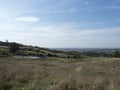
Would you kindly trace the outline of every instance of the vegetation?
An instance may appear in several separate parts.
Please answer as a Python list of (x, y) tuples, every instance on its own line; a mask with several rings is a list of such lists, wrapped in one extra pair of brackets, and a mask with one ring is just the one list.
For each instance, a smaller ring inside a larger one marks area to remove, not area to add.
[(15, 53), (20, 49), (18, 44), (16, 43), (11, 43), (10, 46), (10, 51), (11, 53)]
[[(119, 90), (120, 88), (120, 51), (118, 50), (112, 51), (111, 53), (105, 52), (97, 52), (93, 51), (81, 52), (73, 52), (75, 51), (68, 52), (62, 51), (52, 50), (45, 48), (31, 46), (23, 45), (17, 43), (1, 42), (0, 45), (0, 90)], [(41, 55), (46, 57), (47, 58), (34, 59), (14, 58), (16, 57), (12, 57), (16, 55), (35, 56), (36, 55), (36, 51), (40, 53)]]
[(31, 46), (23, 45), (18, 43), (12, 42), (0, 42), (0, 56), (7, 56), (11, 55), (11, 52), (14, 56), (14, 54), (17, 55), (33, 56), (37, 55), (36, 54), (36, 48), (42, 56), (51, 57), (67, 58), (78, 58), (93, 57), (120, 57), (120, 50), (115, 50), (108, 53), (109, 52), (104, 52), (88, 51), (82, 52), (68, 51), (70, 52), (64, 51), (53, 50), (51, 49), (38, 47), (36, 46)]
[(113, 57), (120, 57), (120, 51), (117, 50), (113, 52)]
[(21, 59), (23, 60), (17, 59), (17, 60), (13, 58), (7, 57), (9, 58), (0, 58), (0, 90), (119, 90), (120, 86), (120, 59), (118, 58), (88, 58), (76, 59), (56, 58), (49, 58), (38, 60), (27, 60)]

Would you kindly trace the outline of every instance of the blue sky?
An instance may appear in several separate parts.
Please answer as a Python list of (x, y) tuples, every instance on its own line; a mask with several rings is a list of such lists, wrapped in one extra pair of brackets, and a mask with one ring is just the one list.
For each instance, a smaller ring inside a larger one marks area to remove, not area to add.
[(120, 35), (120, 0), (0, 0), (0, 40), (5, 41), (5, 40), (18, 42), (21, 43), (31, 45), (35, 45), (43, 47), (50, 47), (54, 48), (59, 47), (63, 48), (66, 47), (71, 48), (69, 47), (76, 48), (107, 48), (120, 48), (120, 41), (119, 43)]

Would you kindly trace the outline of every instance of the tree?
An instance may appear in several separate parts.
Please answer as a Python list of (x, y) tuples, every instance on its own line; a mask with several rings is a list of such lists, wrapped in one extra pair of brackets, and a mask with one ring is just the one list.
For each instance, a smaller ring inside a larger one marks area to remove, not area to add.
[(116, 57), (120, 57), (120, 51), (117, 50), (113, 52), (113, 56)]
[(18, 44), (14, 42), (15, 43), (11, 43), (10, 46), (10, 51), (11, 53), (15, 53), (20, 49)]

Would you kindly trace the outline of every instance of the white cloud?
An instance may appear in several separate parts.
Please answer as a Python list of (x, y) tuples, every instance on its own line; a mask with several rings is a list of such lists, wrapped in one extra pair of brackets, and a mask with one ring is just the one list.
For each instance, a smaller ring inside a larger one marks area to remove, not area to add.
[(29, 23), (33, 22), (37, 22), (41, 19), (37, 17), (32, 17), (28, 16), (26, 17), (19, 17), (14, 19), (15, 21), (22, 22), (31, 22)]
[[(8, 39), (10, 41), (14, 41), (25, 44), (35, 45), (43, 47), (119, 47), (120, 43), (119, 41), (120, 37), (118, 34), (120, 33), (120, 27), (109, 28), (97, 29), (89, 29), (83, 30), (78, 27), (79, 24), (77, 23), (65, 23), (63, 24), (44, 25), (40, 25), (30, 26), (31, 25), (19, 26), (19, 25), (15, 27), (12, 30), (13, 24), (12, 27), (7, 28), (7, 27), (6, 32), (2, 31), (5, 27), (4, 25), (4, 28), (0, 28), (1, 34), (0, 32), (0, 36), (1, 40), (5, 40)], [(11, 28), (12, 29), (11, 30), (8, 29)], [(18, 29), (21, 28), (21, 30)]]
[[(120, 33), (120, 27), (112, 28), (97, 29), (89, 30), (91, 29), (85, 30), (75, 29), (74, 30), (72, 26), (70, 30), (70, 26), (68, 27), (64, 26), (47, 26), (45, 27), (39, 27), (33, 28), (34, 32), (37, 32), (38, 35), (36, 35), (37, 37), (36, 39), (37, 41), (38, 37), (40, 38), (39, 41), (43, 41), (49, 44), (47, 47), (119, 47), (119, 45), (120, 43), (118, 42), (120, 37), (120, 36), (119, 36), (115, 34)], [(69, 28), (69, 31), (68, 29)]]

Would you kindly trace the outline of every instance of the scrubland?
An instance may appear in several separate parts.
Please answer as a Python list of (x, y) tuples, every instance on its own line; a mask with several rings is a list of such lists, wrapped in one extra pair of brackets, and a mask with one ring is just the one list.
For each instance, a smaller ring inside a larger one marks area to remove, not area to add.
[(10, 57), (1, 57), (0, 60), (0, 90), (120, 90), (120, 58), (107, 58), (103, 57), (95, 58), (97, 57), (91, 58), (76, 58), (78, 59), (72, 58), (62, 58), (52, 57), (48, 57), (44, 59), (28, 60), (30, 59), (17, 59)]

